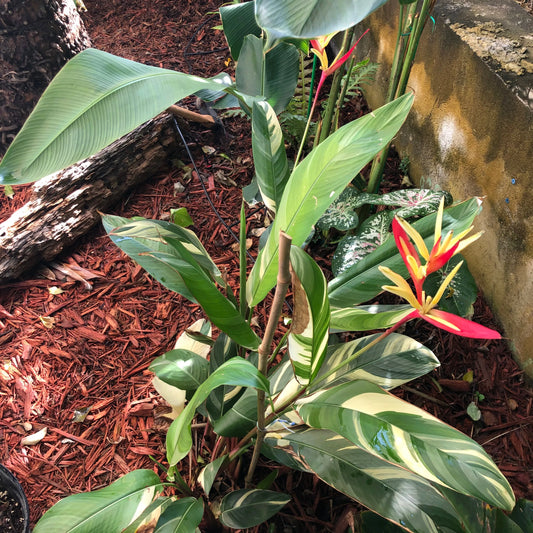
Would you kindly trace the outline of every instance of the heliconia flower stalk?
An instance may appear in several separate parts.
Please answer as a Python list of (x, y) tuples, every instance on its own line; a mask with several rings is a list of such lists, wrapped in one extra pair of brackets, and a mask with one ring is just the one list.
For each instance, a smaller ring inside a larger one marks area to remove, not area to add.
[[(393, 235), (401, 256), (411, 276), (415, 287), (416, 296), (406, 280), (401, 276), (387, 267), (383, 266), (378, 267), (381, 273), (391, 280), (395, 285), (386, 285), (381, 288), (405, 299), (411, 305), (412, 309), (407, 311), (394, 326), (395, 330), (399, 325), (416, 318), (420, 318), (444, 330), (464, 337), (490, 339), (501, 339), (500, 334), (496, 331), (451, 313), (436, 309), (437, 305), (454, 277), (463, 263), (459, 262), (447, 276), (434, 296), (427, 296), (422, 286), (428, 275), (442, 268), (450, 258), (479, 237), (481, 232), (465, 240), (461, 239), (471, 231), (472, 227), (462, 232), (455, 238), (450, 231), (443, 240), (441, 234), (444, 201), (442, 198), (436, 220), (433, 249), (429, 252), (421, 235), (403, 219), (396, 217), (393, 222)], [(424, 265), (420, 258), (420, 254), (425, 261)]]

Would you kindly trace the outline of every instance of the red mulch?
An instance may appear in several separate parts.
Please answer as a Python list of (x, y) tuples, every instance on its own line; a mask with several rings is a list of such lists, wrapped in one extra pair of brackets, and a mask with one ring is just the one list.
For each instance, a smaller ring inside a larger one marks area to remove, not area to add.
[[(202, 315), (199, 308), (161, 287), (111, 243), (102, 229), (96, 229), (57, 262), (85, 268), (91, 290), (82, 282), (66, 277), (50, 267), (33, 272), (23, 279), (0, 288), (0, 345), (3, 351), (0, 369), (0, 460), (16, 473), (28, 495), (33, 523), (58, 499), (72, 493), (100, 488), (134, 468), (155, 468), (151, 457), (164, 463), (165, 423), (157, 416), (163, 405), (151, 385), (150, 361), (172, 348), (178, 333)], [(395, 392), (468, 434), (482, 444), (508, 478), (517, 496), (532, 499), (533, 394), (504, 341), (478, 341), (455, 337), (420, 323), (406, 331), (436, 352), (442, 363), (441, 369)], [(201, 75), (213, 75), (224, 69), (228, 54), (222, 33), (214, 28), (220, 21), (209, 13), (220, 7), (217, 2), (84, 0), (89, 10), (84, 17), (95, 47), (136, 60)], [(238, 272), (237, 253), (230, 248), (234, 241), (210, 208), (197, 176), (187, 167), (154, 178), (117, 206), (115, 213), (125, 216), (167, 217), (170, 209), (185, 205), (195, 222), (193, 227), (220, 268), (233, 280)], [(199, 131), (194, 134), (194, 157), (215, 206), (228, 224), (236, 222), (241, 200), (240, 188), (229, 185), (225, 178), (231, 178), (241, 187), (252, 176), (249, 126), (245, 118), (225, 118), (228, 135), (225, 141), (213, 139), (210, 133)], [(305, 531), (332, 530), (348, 504), (342, 496), (337, 497), (310, 477), (303, 481), (299, 474), (285, 476), (279, 488), (296, 496), (282, 518)], [(476, 391), (485, 396), (479, 405), (484, 419), (474, 423), (465, 412)], [(476, 305), (475, 321), (498, 328), (489, 309), (481, 299)], [(12, 201), (3, 201), (1, 219), (24, 203), (28, 191), (19, 190)], [(34, 445), (21, 445), (21, 438), (44, 427), (49, 431), (42, 441)], [(388, 173), (392, 180), (398, 176), (398, 159), (390, 159)], [(261, 226), (261, 213), (249, 215), (248, 226)], [(475, 383), (466, 386), (461, 376), (472, 369)], [(84, 421), (74, 421), (76, 411), (90, 409)], [(200, 146), (213, 145), (217, 151), (206, 156)], [(174, 183), (183, 182), (186, 191), (175, 195)], [(64, 291), (52, 296), (52, 285)], [(202, 428), (196, 436), (204, 443)]]

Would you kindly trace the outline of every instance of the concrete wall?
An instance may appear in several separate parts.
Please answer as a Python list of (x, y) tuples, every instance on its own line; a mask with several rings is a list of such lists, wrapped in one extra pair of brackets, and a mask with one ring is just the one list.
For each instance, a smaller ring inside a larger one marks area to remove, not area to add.
[[(465, 251), (470, 269), (501, 324), (522, 367), (533, 378), (533, 17), (512, 0), (449, 0), (438, 2), (433, 13), (435, 21), (425, 28), (408, 86), (415, 94), (415, 103), (409, 118), (395, 141), (399, 154), (410, 157), (410, 175), (416, 182), (449, 190), (457, 201), (474, 196), (484, 197), (482, 214), (476, 220), (476, 230), (485, 230), (485, 235)], [(364, 92), (372, 108), (382, 105), (388, 80), (396, 36), (398, 1), (392, 0), (361, 24), (361, 30), (371, 27), (371, 31), (358, 46), (359, 57), (368, 56), (380, 64), (376, 82)]]

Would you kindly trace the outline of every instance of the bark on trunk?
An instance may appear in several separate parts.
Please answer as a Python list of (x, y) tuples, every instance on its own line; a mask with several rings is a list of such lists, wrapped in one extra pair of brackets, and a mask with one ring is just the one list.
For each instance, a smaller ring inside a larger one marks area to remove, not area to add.
[(0, 283), (18, 277), (38, 263), (51, 260), (92, 228), (101, 219), (97, 211), (104, 211), (123, 196), (128, 190), (157, 173), (169, 168), (181, 146), (176, 137), (171, 116), (166, 113), (148, 122), (92, 157), (64, 171), (41, 180), (34, 185), (32, 199), (0, 225)]
[(90, 40), (75, 5), (74, 0), (0, 0), (0, 156), (4, 153), (51, 79), (70, 58), (90, 45)]

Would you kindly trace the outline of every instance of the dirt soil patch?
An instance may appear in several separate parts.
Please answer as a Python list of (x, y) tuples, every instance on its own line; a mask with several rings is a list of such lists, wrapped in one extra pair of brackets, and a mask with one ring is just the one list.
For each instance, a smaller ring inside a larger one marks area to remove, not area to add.
[[(165, 462), (164, 438), (167, 425), (160, 415), (165, 407), (151, 385), (151, 374), (147, 369), (152, 360), (172, 348), (179, 333), (201, 315), (200, 309), (162, 287), (117, 249), (100, 228), (91, 232), (57, 262), (77, 272), (82, 280), (67, 275), (55, 265), (48, 265), (0, 289), (0, 461), (13, 471), (26, 489), (33, 523), (58, 499), (72, 493), (98, 489), (135, 468), (154, 468), (154, 460)], [(470, 435), (483, 446), (509, 480), (517, 496), (533, 499), (531, 475), (533, 468), (533, 395), (504, 341), (479, 341), (453, 336), (422, 323), (410, 323), (407, 333), (434, 350), (443, 365), (431, 374), (393, 392)], [(253, 174), (249, 123), (244, 117), (223, 118), (227, 134), (223, 139), (198, 127), (186, 137), (201, 176), (194, 173), (188, 160), (168, 173), (154, 177), (116, 207), (114, 214), (160, 219), (168, 217), (171, 208), (186, 207), (194, 221), (194, 229), (221, 270), (236, 284), (238, 257), (230, 230), (221, 223), (210, 202), (228, 227), (235, 232), (241, 200), (241, 187), (249, 182)], [(95, 47), (145, 63), (207, 77), (232, 68), (224, 64), (230, 56), (222, 33), (218, 28), (217, 2), (84, 0), (88, 10), (83, 16)], [(280, 476), (276, 487), (294, 496), (279, 520), (292, 531), (333, 531), (346, 510), (347, 500), (313, 478), (296, 474)], [(197, 466), (195, 457), (208, 456), (213, 438), (200, 427), (195, 434), (194, 455), (182, 465), (186, 479)], [(474, 320), (498, 330), (498, 325), (482, 298), (476, 303)], [(389, 158), (385, 188), (397, 187), (401, 179), (398, 157)], [(24, 187), (11, 201), (2, 200), (2, 220), (26, 201), (28, 189)], [(247, 228), (263, 227), (263, 211), (248, 211)], [(46, 428), (46, 435), (35, 445), (22, 445), (21, 438)], [(476, 423), (467, 415), (467, 406), (476, 399), (483, 418)], [(358, 117), (365, 103), (353, 102), (348, 118)], [(474, 379), (470, 385), (461, 378), (471, 370)], [(326, 252), (318, 261), (326, 268), (330, 262)], [(237, 471), (233, 483), (240, 483)]]

